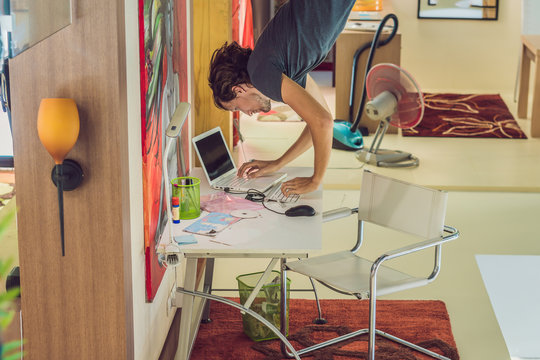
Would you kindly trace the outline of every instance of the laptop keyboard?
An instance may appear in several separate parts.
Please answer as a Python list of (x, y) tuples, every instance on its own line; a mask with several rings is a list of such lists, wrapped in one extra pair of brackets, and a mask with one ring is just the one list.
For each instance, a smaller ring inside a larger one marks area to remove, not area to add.
[(227, 177), (220, 181), (216, 184), (217, 186), (226, 187), (237, 190), (244, 189), (248, 189), (250, 188), (250, 184), (253, 183), (253, 179), (251, 179), (243, 177), (239, 177), (235, 175), (232, 176), (228, 177)]
[(283, 195), (281, 191), (281, 184), (278, 185), (271, 188), (266, 196), (265, 200), (270, 201), (274, 201), (282, 203), (293, 203), (298, 201), (301, 195), (295, 194), (288, 196)]
[(250, 179), (236, 176), (237, 177), (232, 178), (231, 181), (228, 182), (229, 187), (236, 188), (244, 188), (250, 181)]

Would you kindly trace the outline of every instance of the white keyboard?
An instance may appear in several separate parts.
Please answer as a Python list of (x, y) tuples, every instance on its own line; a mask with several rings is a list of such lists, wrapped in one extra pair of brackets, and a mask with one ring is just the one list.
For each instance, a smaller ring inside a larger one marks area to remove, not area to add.
[(231, 181), (227, 181), (227, 185), (232, 188), (240, 188), (249, 187), (248, 185), (251, 181), (252, 183), (251, 179), (246, 178), (242, 177), (234, 176)]
[(293, 203), (298, 201), (301, 195), (295, 194), (288, 196), (283, 195), (281, 191), (281, 184), (278, 184), (269, 190), (268, 193), (265, 198), (266, 201), (274, 201), (282, 203)]
[(231, 190), (242, 191), (247, 191), (251, 186), (255, 179), (251, 179), (243, 177), (239, 177), (235, 175), (232, 175), (220, 180), (219, 182), (215, 183), (215, 186), (221, 188), (230, 188)]

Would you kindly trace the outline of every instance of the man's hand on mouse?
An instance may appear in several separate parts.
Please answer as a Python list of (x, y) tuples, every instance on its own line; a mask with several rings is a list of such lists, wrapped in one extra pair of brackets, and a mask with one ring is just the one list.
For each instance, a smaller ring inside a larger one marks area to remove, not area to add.
[(315, 191), (319, 186), (320, 183), (315, 181), (312, 177), (298, 177), (291, 180), (282, 183), (281, 188), (282, 193), (286, 196), (289, 196), (294, 194), (298, 194), (298, 195), (307, 193)]
[(276, 161), (253, 160), (243, 163), (241, 167), (238, 169), (237, 176), (241, 177), (246, 176), (249, 178), (254, 178), (275, 172), (280, 168)]

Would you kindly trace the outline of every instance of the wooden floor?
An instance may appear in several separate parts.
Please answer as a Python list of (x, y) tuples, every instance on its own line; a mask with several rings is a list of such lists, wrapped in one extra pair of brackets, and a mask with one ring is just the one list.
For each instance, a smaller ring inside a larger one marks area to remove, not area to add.
[[(409, 152), (420, 158), (420, 166), (416, 168), (395, 169), (366, 166), (380, 173), (403, 180), (447, 190), (468, 191), (483, 191), (540, 192), (540, 138), (530, 138), (530, 120), (517, 118), (517, 105), (513, 100), (511, 94), (500, 94), (522, 129), (529, 139), (465, 138), (429, 138), (403, 137), (399, 134), (385, 134), (380, 148), (395, 149)], [(246, 159), (272, 159), (284, 153), (304, 128), (304, 122), (265, 122), (257, 121), (257, 114), (250, 117), (243, 115), (240, 123), (245, 142), (243, 146), (236, 149), (237, 158), (242, 162), (245, 154)], [(356, 158), (354, 152), (332, 150), (330, 162), (323, 184), (325, 189), (358, 189), (361, 182), (360, 162)], [(335, 90), (329, 84), (329, 76), (319, 75), (321, 88), (329, 106), (333, 112), (335, 105)], [(313, 166), (313, 150), (311, 149), (289, 164), (293, 166)], [(365, 146), (370, 146), (373, 136), (364, 137)]]
[[(386, 135), (382, 147), (411, 151), (419, 157), (421, 162), (417, 169), (385, 169), (370, 167), (373, 171), (382, 172), (402, 179), (449, 190), (449, 196), (446, 223), (461, 230), (461, 238), (447, 245), (443, 251), (442, 271), (437, 280), (428, 286), (404, 292), (396, 296), (387, 296), (382, 298), (425, 299), (441, 299), (447, 304), (455, 338), (462, 359), (510, 360), (510, 355), (474, 256), (484, 254), (513, 255), (540, 255), (540, 246), (537, 225), (540, 208), (540, 139), (532, 138), (525, 140), (481, 139), (455, 139), (403, 138), (399, 135)], [(261, 122), (252, 117), (242, 117), (241, 128), (246, 139), (244, 150), (247, 158), (272, 159), (282, 154), (302, 129), (303, 123)], [(357, 206), (360, 177), (359, 162), (349, 153), (333, 150), (330, 165), (324, 183), (324, 211), (343, 206)], [(352, 217), (323, 225), (323, 253), (346, 249), (353, 245), (356, 234), (356, 219)], [(236, 288), (235, 277), (239, 274), (262, 271), (267, 263), (263, 261), (217, 259), (215, 266), (215, 288)], [(501, 94), (522, 129), (529, 136), (529, 119), (517, 119), (517, 110), (510, 94)], [(290, 165), (296, 166), (312, 166), (313, 153), (308, 151)], [(302, 277), (291, 273), (292, 287), (305, 288), (310, 284)], [(338, 298), (342, 296), (320, 286), (320, 298)], [(367, 256), (373, 256), (380, 247), (365, 242)], [(323, 90), (332, 108), (332, 89), (326, 86)], [(310, 297), (309, 293), (293, 293), (292, 297)], [(417, 264), (396, 263), (408, 270)], [(242, 161), (242, 149), (238, 148), (235, 155)], [(523, 309), (523, 316), (527, 316), (527, 309)], [(368, 229), (375, 234), (376, 229)], [(371, 236), (368, 231), (366, 241)]]
[[(508, 360), (510, 357), (474, 255), (486, 254), (499, 255), (540, 255), (537, 226), (540, 207), (540, 139), (530, 138), (526, 140), (401, 138), (398, 134), (384, 137), (384, 147), (414, 152), (422, 160), (419, 169), (389, 170), (390, 175), (428, 185), (449, 189), (447, 223), (461, 230), (461, 237), (447, 246), (443, 252), (443, 265), (439, 278), (429, 286), (404, 292), (394, 298), (417, 299), (440, 299), (446, 302), (461, 359)], [(253, 118), (242, 118), (241, 125), (246, 142), (244, 148), (247, 157), (270, 159), (280, 155), (292, 142), (302, 128), (302, 123), (262, 123)], [(334, 150), (324, 184), (324, 210), (344, 206), (356, 206), (360, 181), (357, 169), (360, 165), (353, 155)], [(215, 288), (237, 288), (235, 277), (240, 274), (261, 271), (267, 264), (262, 260), (235, 260), (217, 259), (215, 267)], [(354, 243), (356, 220), (351, 218), (323, 225), (323, 253), (349, 248)], [(0, 254), (16, 255), (16, 237), (0, 241)], [(295, 166), (312, 166), (312, 152), (308, 152), (290, 165)], [(305, 278), (291, 275), (292, 287), (301, 288), (307, 286)], [(516, 115), (516, 105), (509, 94), (501, 94), (512, 112)], [(321, 298), (338, 298), (341, 296), (320, 288)], [(529, 119), (517, 119), (520, 126), (529, 135)], [(331, 102), (332, 88), (322, 88)], [(235, 157), (242, 159), (242, 148), (236, 148)], [(311, 296), (303, 293), (292, 293), (292, 297)], [(5, 249), (10, 242), (15, 244), (9, 251)], [(380, 250), (375, 243), (370, 251)], [(376, 234), (376, 228), (368, 230)], [(412, 264), (397, 264), (406, 267)]]

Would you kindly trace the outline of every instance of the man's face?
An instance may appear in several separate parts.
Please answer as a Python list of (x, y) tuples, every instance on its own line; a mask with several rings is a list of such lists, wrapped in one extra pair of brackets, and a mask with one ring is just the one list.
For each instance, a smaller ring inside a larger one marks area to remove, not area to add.
[(233, 88), (236, 94), (236, 98), (228, 102), (220, 103), (224, 108), (230, 111), (240, 111), (250, 116), (259, 112), (267, 112), (271, 110), (271, 100), (263, 95), (253, 87), (249, 87), (243, 84)]

